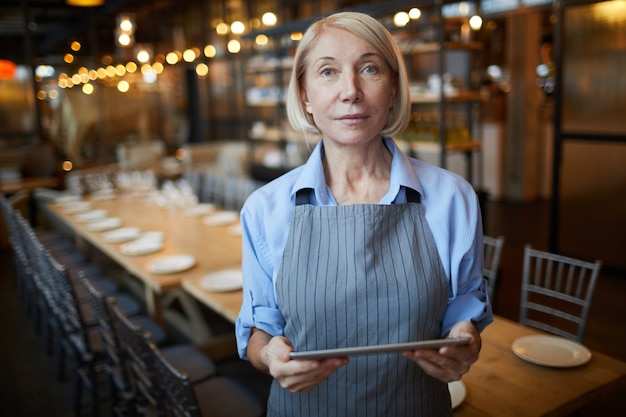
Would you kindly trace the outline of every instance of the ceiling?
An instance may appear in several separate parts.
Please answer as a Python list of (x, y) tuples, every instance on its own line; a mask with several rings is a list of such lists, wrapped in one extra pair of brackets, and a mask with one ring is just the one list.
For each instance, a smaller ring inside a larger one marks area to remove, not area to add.
[(290, 19), (289, 16), (317, 16), (325, 10), (356, 8), (378, 15), (420, 3), (432, 3), (427, 1), (394, 0), (390, 1), (376, 0), (319, 0), (315, 1), (293, 0), (106, 0), (102, 7), (82, 7), (68, 6), (64, 0), (0, 0), (0, 59), (8, 59), (20, 64), (45, 64), (54, 65), (63, 64), (63, 56), (71, 51), (70, 46), (73, 41), (79, 41), (82, 46), (80, 53), (82, 58), (91, 59), (108, 55), (114, 56), (120, 50), (115, 44), (115, 33), (118, 15), (122, 13), (134, 13), (136, 27), (135, 42), (150, 44), (174, 43), (177, 35), (182, 33), (185, 41), (198, 43), (199, 39), (205, 40), (209, 29), (204, 26), (214, 18), (227, 20), (243, 19), (279, 7), (283, 22), (289, 22), (273, 29), (279, 31), (302, 30), (309, 24), (311, 19)]
[[(117, 15), (121, 13), (134, 13), (137, 27), (144, 29), (136, 33), (136, 42), (151, 42), (173, 23), (173, 19), (180, 18), (180, 14), (194, 7), (199, 8), (200, 0), (106, 0), (104, 5), (99, 7), (78, 7), (65, 5), (65, 0), (1, 0), (0, 5), (0, 59), (9, 59), (20, 64), (31, 62), (53, 64), (60, 63), (66, 53), (71, 52), (69, 47), (72, 41), (77, 40), (83, 45), (82, 52), (95, 56), (112, 53), (115, 49), (114, 33), (117, 23)], [(32, 46), (30, 55), (28, 45)]]

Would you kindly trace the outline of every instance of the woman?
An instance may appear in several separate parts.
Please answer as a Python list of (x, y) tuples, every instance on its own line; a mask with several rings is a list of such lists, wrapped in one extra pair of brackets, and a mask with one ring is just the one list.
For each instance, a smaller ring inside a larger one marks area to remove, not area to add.
[[(381, 416), (452, 415), (447, 382), (459, 379), (477, 359), (481, 343), (479, 332), (492, 320), (482, 277), (482, 235), (479, 209), (473, 188), (459, 176), (404, 156), (389, 137), (405, 128), (410, 108), (407, 77), (401, 54), (388, 31), (371, 16), (344, 11), (315, 22), (305, 34), (296, 53), (288, 96), (288, 116), (294, 128), (322, 137), (306, 164), (271, 182), (250, 196), (242, 210), (244, 300), (236, 328), (240, 356), (274, 378), (268, 405), (268, 416)], [(290, 360), (289, 352), (404, 342), (442, 337), (470, 337), (468, 345), (406, 352), (313, 360)]]

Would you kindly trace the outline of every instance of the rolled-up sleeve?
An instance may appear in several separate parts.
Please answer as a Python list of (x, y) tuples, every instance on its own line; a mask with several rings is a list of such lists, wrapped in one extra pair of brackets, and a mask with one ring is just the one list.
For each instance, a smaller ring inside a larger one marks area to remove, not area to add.
[[(235, 331), (239, 356), (247, 360), (247, 348), (252, 329), (257, 328), (273, 336), (282, 335), (285, 322), (276, 302), (273, 279), (274, 269), (269, 261), (270, 257), (265, 239), (258, 235), (258, 230), (250, 231), (251, 223), (245, 212), (245, 207), (241, 214), (242, 234), (242, 264), (243, 286), (243, 300), (239, 316), (235, 325)], [(256, 235), (256, 239), (252, 237)]]

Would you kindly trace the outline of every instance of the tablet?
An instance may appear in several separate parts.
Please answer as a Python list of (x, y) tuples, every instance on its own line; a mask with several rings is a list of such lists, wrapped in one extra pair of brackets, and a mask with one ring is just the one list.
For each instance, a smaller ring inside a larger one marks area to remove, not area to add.
[(340, 348), (317, 350), (310, 351), (290, 352), (290, 359), (320, 359), (378, 353), (401, 352), (419, 349), (437, 349), (444, 346), (459, 345), (467, 344), (470, 340), (469, 336), (461, 338), (450, 338), (427, 340), (411, 342), (358, 347)]

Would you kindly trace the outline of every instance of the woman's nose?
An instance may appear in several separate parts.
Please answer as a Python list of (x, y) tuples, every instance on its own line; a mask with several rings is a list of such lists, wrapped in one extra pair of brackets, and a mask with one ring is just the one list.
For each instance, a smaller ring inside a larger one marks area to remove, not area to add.
[(340, 100), (346, 102), (353, 102), (358, 101), (362, 98), (362, 94), (360, 85), (359, 80), (357, 75), (352, 73), (345, 73), (344, 71), (342, 78)]

